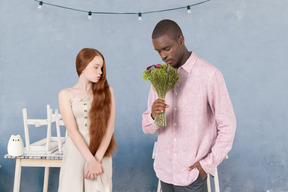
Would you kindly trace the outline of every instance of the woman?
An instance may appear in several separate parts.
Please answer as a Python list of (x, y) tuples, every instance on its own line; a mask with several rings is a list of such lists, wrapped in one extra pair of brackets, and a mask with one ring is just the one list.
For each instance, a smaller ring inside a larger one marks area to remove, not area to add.
[(115, 105), (113, 90), (106, 80), (106, 69), (104, 57), (97, 49), (85, 48), (78, 53), (76, 60), (76, 68), (79, 78), (78, 83), (71, 88), (67, 88), (60, 91), (59, 96), (59, 106), (62, 118), (66, 127), (68, 134), (65, 145), (61, 170), (59, 180), (59, 192), (85, 192), (95, 191), (106, 192), (112, 192), (112, 156), (115, 151), (116, 145), (114, 137)]

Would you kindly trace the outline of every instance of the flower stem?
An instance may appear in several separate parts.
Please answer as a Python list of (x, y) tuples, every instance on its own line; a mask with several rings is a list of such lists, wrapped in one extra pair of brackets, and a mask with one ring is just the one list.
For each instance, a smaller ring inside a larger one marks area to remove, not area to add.
[(162, 112), (164, 113), (158, 114), (155, 116), (154, 124), (157, 126), (162, 127), (167, 126), (166, 117), (166, 111)]

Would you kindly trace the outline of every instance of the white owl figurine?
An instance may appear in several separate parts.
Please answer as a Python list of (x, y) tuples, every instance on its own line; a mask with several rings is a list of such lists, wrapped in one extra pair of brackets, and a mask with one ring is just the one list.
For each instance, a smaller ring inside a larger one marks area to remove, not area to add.
[(24, 151), (24, 145), (22, 139), (20, 135), (11, 135), (11, 136), (9, 140), (7, 150), (8, 150), (8, 154), (12, 156), (19, 156), (23, 155)]

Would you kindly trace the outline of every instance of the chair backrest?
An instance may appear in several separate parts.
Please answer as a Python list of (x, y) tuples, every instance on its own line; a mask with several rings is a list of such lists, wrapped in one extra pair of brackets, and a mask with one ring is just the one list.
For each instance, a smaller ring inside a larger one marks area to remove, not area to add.
[[(64, 137), (61, 137), (60, 126), (64, 126), (65, 128), (65, 125), (62, 119), (62, 117), (60, 113), (59, 114), (58, 109), (55, 109), (55, 113), (53, 114), (52, 115), (52, 122), (54, 122), (55, 120), (56, 124), (57, 139), (59, 150), (59, 151), (61, 154), (63, 150), (62, 147), (62, 138)], [(65, 136), (64, 138), (68, 137), (67, 136), (67, 129), (65, 132)]]
[[(52, 110), (50, 107), (50, 105), (47, 105), (46, 109), (47, 113), (47, 119), (28, 119), (27, 114), (27, 109), (25, 108), (22, 109), (24, 126), (25, 140), (26, 148), (29, 152), (30, 148), (30, 144), (29, 129), (29, 125), (33, 125), (36, 127), (45, 126), (43, 125), (47, 126), (47, 140), (49, 141), (51, 137), (51, 132), (52, 114)], [(48, 149), (49, 143), (47, 143), (46, 146), (46, 152)]]
[[(52, 152), (58, 149), (60, 154), (61, 152), (62, 154), (62, 149), (64, 142), (65, 144), (65, 139), (67, 135), (67, 130), (64, 137), (61, 137), (60, 127), (65, 126), (61, 116), (61, 113), (60, 115), (57, 108), (53, 114), (52, 112), (52, 108), (51, 110), (50, 105), (47, 105), (46, 109), (47, 115), (47, 119), (28, 119), (27, 116), (27, 109), (25, 108), (22, 110), (23, 114), (24, 127), (25, 137), (26, 148), (27, 152), (34, 152), (50, 154)], [(33, 125), (36, 127), (45, 126), (47, 127), (47, 131), (46, 138), (30, 144), (29, 131), (29, 125)], [(55, 122), (56, 126), (56, 131), (57, 137), (52, 137), (51, 132), (51, 127), (53, 122)]]

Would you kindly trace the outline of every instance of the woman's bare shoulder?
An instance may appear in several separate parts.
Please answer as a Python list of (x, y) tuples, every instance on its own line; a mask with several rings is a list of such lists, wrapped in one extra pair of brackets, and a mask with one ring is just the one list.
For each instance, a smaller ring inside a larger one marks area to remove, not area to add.
[(58, 95), (59, 99), (60, 99), (63, 100), (61, 99), (67, 100), (71, 100), (72, 97), (71, 88), (65, 88), (61, 90)]
[(111, 85), (109, 85), (109, 89), (112, 93), (113, 91), (113, 89)]
[(114, 93), (113, 89), (109, 84), (109, 90), (112, 95), (114, 95)]

